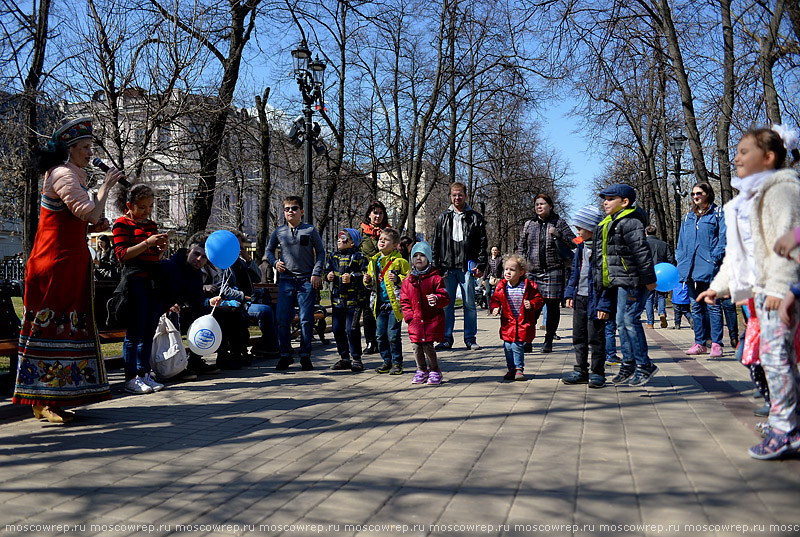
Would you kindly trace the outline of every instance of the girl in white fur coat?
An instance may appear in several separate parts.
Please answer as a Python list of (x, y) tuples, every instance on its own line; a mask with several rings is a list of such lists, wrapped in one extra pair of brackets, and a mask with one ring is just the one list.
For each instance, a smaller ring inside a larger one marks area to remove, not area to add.
[[(710, 303), (730, 295), (738, 304), (752, 297), (761, 332), (759, 350), (761, 364), (766, 374), (771, 399), (769, 431), (764, 441), (748, 450), (751, 457), (763, 460), (777, 458), (800, 449), (800, 434), (797, 415), (800, 392), (800, 379), (794, 355), (794, 336), (798, 322), (798, 315), (794, 315), (789, 325), (781, 321), (778, 309), (791, 284), (800, 278), (800, 266), (796, 261), (781, 257), (771, 250), (777, 239), (800, 224), (800, 180), (794, 170), (785, 168), (787, 145), (778, 132), (768, 129), (754, 129), (745, 133), (738, 145), (734, 164), (738, 175), (731, 184), (741, 192), (724, 207), (727, 236), (726, 254), (719, 272), (708, 289), (696, 298)], [(796, 161), (796, 137), (788, 144)], [(793, 134), (786, 130), (781, 134)]]

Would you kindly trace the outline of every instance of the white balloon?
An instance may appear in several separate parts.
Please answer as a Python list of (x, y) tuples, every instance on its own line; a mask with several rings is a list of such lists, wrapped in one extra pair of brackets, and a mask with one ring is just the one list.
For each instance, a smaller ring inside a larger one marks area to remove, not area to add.
[(187, 343), (190, 349), (195, 353), (199, 355), (204, 356), (214, 353), (219, 347), (221, 343), (222, 334), (220, 326), (214, 317), (210, 313), (195, 320), (190, 327), (187, 334)]

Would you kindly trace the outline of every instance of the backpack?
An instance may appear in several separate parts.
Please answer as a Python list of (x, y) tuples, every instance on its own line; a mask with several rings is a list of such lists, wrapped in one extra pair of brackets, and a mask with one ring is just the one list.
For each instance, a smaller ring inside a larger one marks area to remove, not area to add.
[(151, 367), (159, 379), (168, 379), (182, 372), (188, 364), (188, 359), (179, 329), (173, 323), (167, 314), (163, 314), (160, 318), (153, 339), (150, 361)]

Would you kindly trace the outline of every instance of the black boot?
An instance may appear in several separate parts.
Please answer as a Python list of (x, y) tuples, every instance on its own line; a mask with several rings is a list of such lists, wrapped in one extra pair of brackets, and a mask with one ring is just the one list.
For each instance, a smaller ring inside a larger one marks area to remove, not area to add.
[(542, 353), (551, 353), (552, 351), (553, 337), (551, 336), (546, 336), (545, 339), (544, 343), (541, 350)]

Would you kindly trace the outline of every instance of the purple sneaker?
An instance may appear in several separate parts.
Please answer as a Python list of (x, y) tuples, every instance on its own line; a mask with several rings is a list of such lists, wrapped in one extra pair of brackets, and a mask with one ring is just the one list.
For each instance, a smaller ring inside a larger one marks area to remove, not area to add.
[(770, 429), (762, 443), (749, 449), (749, 455), (753, 458), (760, 460), (769, 460), (782, 457), (783, 455), (795, 452), (800, 448), (800, 433), (796, 429), (791, 433), (782, 433), (775, 429)]
[(423, 371), (418, 369), (413, 379), (412, 380), (412, 384), (423, 384), (429, 380), (429, 374), (427, 371)]
[(440, 385), (442, 381), (442, 374), (439, 372), (435, 371), (431, 371), (428, 376), (427, 383), (429, 385)]

